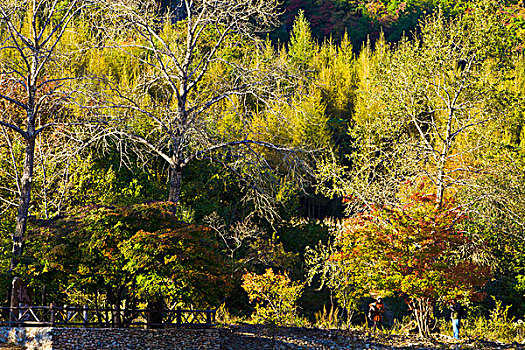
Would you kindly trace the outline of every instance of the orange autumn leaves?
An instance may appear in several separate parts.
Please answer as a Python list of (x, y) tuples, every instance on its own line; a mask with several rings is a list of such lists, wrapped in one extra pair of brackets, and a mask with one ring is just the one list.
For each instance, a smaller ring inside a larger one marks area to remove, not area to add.
[(335, 243), (338, 249), (329, 257), (333, 262), (341, 264), (355, 280), (353, 284), (366, 284), (370, 290), (397, 292), (413, 298), (429, 298), (435, 300), (461, 295), (467, 297), (474, 295), (476, 288), (484, 285), (490, 275), (489, 268), (475, 260), (472, 254), (468, 255), (460, 253), (470, 249), (472, 245), (468, 232), (462, 230), (462, 224), (468, 219), (461, 207), (457, 206), (452, 198), (445, 199), (441, 205), (437, 205), (435, 195), (423, 194), (420, 190), (409, 197), (402, 208), (390, 207), (376, 207), (368, 213), (358, 215), (347, 220), (343, 228), (336, 238)]

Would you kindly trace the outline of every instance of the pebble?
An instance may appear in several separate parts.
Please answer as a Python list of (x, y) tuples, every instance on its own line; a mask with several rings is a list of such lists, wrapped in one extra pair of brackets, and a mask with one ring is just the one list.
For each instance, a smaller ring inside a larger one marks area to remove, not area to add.
[(399, 350), (403, 349), (417, 350), (456, 349), (468, 350), (489, 349), (514, 350), (523, 349), (520, 344), (484, 343), (481, 348), (475, 344), (462, 346), (446, 344), (432, 344), (398, 336), (388, 336), (368, 338), (354, 331), (330, 331), (308, 328), (282, 328), (272, 330), (260, 325), (233, 326), (211, 329), (163, 329), (151, 330), (135, 328), (128, 329), (32, 328), (19, 329), (11, 328), (0, 328), (0, 342), (10, 342), (25, 345), (28, 350), (73, 350), (77, 349), (88, 350), (151, 350), (155, 349), (184, 350), (237, 350), (248, 349), (261, 350), (265, 349), (280, 350), (340, 350)]

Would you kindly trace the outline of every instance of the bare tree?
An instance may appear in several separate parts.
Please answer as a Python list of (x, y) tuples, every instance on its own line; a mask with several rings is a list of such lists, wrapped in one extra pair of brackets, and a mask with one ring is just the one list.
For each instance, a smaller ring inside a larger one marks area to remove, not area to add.
[[(142, 2), (140, 6), (133, 6), (127, 1), (111, 2), (113, 7), (113, 23), (119, 21), (127, 29), (117, 33), (118, 41), (113, 44), (135, 58), (142, 67), (137, 74), (134, 87), (126, 92), (118, 88), (119, 100), (114, 105), (127, 108), (125, 120), (116, 125), (123, 136), (164, 160), (169, 166), (169, 201), (179, 203), (183, 168), (196, 159), (208, 159), (219, 162), (238, 174), (251, 172), (257, 177), (266, 179), (258, 183), (274, 184), (281, 182), (275, 175), (275, 169), (286, 169), (288, 175), (293, 176), (306, 166), (304, 149), (278, 143), (263, 137), (252, 126), (251, 121), (257, 112), (253, 105), (262, 106), (277, 95), (283, 96), (282, 91), (292, 84), (282, 78), (283, 67), (276, 64), (271, 67), (263, 60), (254, 60), (255, 52), (245, 52), (258, 49), (256, 34), (274, 26), (278, 16), (276, 0), (182, 0), (166, 14), (159, 16), (154, 1)], [(238, 127), (225, 133), (217, 132), (216, 126), (221, 123), (221, 111), (233, 115)], [(273, 163), (264, 155), (263, 148), (274, 155)], [(268, 197), (256, 196), (263, 208)], [(253, 190), (254, 182), (248, 181)], [(247, 38), (253, 41), (247, 44)]]
[[(15, 175), (17, 203), (18, 210), (16, 221), (16, 228), (12, 235), (13, 243), (13, 258), (10, 265), (11, 270), (17, 265), (17, 261), (23, 252), (23, 244), (31, 200), (36, 158), (44, 156), (40, 153), (35, 153), (37, 141), (51, 128), (58, 128), (71, 123), (71, 114), (63, 106), (71, 99), (72, 92), (66, 88), (73, 79), (66, 71), (67, 63), (71, 56), (71, 48), (63, 44), (66, 37), (71, 35), (73, 24), (80, 14), (94, 4), (91, 0), (78, 0), (65, 1), (52, 0), (4, 0), (0, 4), (0, 102), (3, 109), (0, 115), (0, 124), (7, 144), (11, 141), (23, 143), (23, 162), (22, 169), (13, 169), (21, 172), (21, 176)], [(18, 139), (12, 137), (9, 133), (17, 134)], [(11, 151), (11, 158), (16, 155)], [(13, 159), (15, 168), (17, 161)]]
[(441, 204), (447, 189), (463, 190), (474, 185), (476, 177), (489, 168), (481, 161), (483, 153), (490, 147), (491, 128), (497, 128), (505, 111), (504, 100), (499, 90), (504, 77), (502, 67), (505, 63), (505, 48), (499, 40), (504, 30), (496, 14), (484, 4), (475, 6), (475, 11), (460, 18), (448, 20), (441, 14), (432, 15), (423, 24), (420, 35), (411, 40), (405, 39), (392, 48), (384, 41), (377, 42), (374, 52), (369, 48), (363, 51), (360, 60), (361, 81), (353, 132), (361, 151), (354, 154), (354, 169), (351, 182), (339, 177), (345, 192), (359, 198), (355, 202), (370, 204), (376, 203), (398, 204), (400, 185), (411, 178), (431, 183), (435, 190), (437, 203)]
[(224, 219), (214, 212), (204, 218), (203, 220), (206, 225), (214, 230), (223, 243), (232, 265), (232, 275), (241, 267), (236, 267), (235, 260), (237, 252), (246, 244), (259, 238), (264, 234), (264, 230), (251, 220), (249, 216), (231, 224), (227, 224)]

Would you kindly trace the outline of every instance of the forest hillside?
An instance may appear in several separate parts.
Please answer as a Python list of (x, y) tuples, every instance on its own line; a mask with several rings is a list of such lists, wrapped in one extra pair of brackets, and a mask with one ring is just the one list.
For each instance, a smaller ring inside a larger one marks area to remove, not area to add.
[(525, 308), (525, 94), (525, 9), (522, 1), (473, 1), (227, 0), (132, 1), (128, 0), (8, 0), (0, 3), (0, 300), (5, 306), (18, 305), (13, 280), (32, 305), (87, 305), (94, 308), (219, 309), (223, 322), (245, 322), (287, 326), (368, 327), (368, 304), (381, 295), (388, 306), (382, 323), (393, 332), (411, 328), (426, 339), (437, 330), (452, 337), (449, 305), (457, 301), (466, 307), (462, 333), (471, 338), (523, 343)]

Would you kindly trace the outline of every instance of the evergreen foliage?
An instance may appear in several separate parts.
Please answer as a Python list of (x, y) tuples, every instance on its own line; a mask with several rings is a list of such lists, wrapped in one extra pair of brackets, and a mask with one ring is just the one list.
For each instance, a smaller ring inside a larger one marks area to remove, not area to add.
[[(522, 2), (422, 0), (393, 1), (285, 0), (282, 25), (265, 37), (278, 15), (276, 2), (235, 0), (220, 2), (226, 6), (259, 4), (267, 13), (248, 11), (246, 17), (225, 16), (221, 9), (189, 0), (202, 17), (192, 17), (180, 8), (181, 1), (124, 2), (94, 0), (61, 2), (49, 22), (40, 22), (49, 12), (34, 14), (15, 0), (0, 5), (0, 139), (0, 289), (8, 291), (13, 275), (22, 276), (34, 293), (34, 303), (90, 304), (94, 306), (218, 306), (222, 303), (234, 313), (248, 315), (255, 305), (253, 320), (275, 324), (298, 324), (301, 315), (312, 317), (329, 304), (332, 323), (361, 322), (363, 300), (380, 293), (392, 300), (405, 297), (422, 334), (426, 337), (443, 301), (459, 297), (470, 307), (469, 333), (516, 340), (517, 334), (502, 335), (505, 326), (525, 313), (525, 198), (522, 190), (525, 183), (524, 129), (525, 63), (523, 52), (525, 13)], [(61, 26), (58, 18), (72, 3), (82, 7), (72, 15), (60, 38), (47, 27), (41, 34), (57, 41), (35, 77), (30, 61), (35, 47), (19, 38), (37, 35), (43, 23)], [(30, 223), (27, 235), (17, 231), (22, 206)], [(24, 251), (11, 249), (14, 233), (23, 238)], [(32, 173), (22, 170), (34, 156)], [(30, 0), (23, 4), (47, 4), (46, 0)]]

